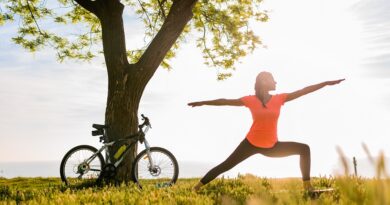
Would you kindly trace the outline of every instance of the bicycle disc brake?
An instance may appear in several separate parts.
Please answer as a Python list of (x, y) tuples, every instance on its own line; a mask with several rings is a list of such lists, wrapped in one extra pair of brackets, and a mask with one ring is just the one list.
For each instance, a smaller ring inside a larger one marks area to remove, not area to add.
[(153, 176), (155, 176), (155, 177), (160, 175), (161, 173), (161, 168), (158, 166), (154, 166), (154, 167), (149, 169), (150, 174)]

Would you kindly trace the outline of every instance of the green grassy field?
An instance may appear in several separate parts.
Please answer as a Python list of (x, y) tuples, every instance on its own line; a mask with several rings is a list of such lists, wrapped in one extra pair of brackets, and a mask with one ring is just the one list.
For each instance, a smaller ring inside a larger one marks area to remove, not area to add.
[(385, 205), (390, 204), (390, 180), (369, 179), (350, 177), (327, 177), (313, 178), (313, 185), (318, 188), (332, 187), (336, 190), (331, 193), (325, 193), (316, 198), (309, 197), (302, 189), (302, 184), (300, 179), (293, 178), (281, 179), (273, 179), (261, 178), (250, 175), (243, 175), (233, 179), (217, 179), (203, 188), (200, 192), (196, 193), (191, 190), (192, 186), (196, 183), (198, 179), (179, 179), (177, 183), (172, 187), (161, 188), (151, 187), (147, 187), (141, 190), (131, 183), (114, 186), (109, 185), (98, 187), (69, 188), (62, 184), (59, 178), (16, 178), (10, 179), (0, 178), (0, 204), (141, 204), (186, 204), (190, 205), (197, 204), (247, 204), (251, 205), (260, 204), (284, 204), (288, 205), (303, 204), (339, 204), (352, 205), (350, 204)]

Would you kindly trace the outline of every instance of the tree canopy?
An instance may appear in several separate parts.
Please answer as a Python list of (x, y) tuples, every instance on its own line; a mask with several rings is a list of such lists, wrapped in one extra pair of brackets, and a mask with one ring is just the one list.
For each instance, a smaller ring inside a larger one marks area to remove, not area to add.
[[(0, 25), (14, 23), (18, 25), (18, 31), (12, 39), (15, 43), (32, 52), (39, 50), (45, 47), (51, 47), (56, 51), (58, 60), (75, 59), (89, 61), (102, 53), (101, 45), (102, 33), (102, 28), (98, 17), (85, 9), (80, 3), (85, 1), (98, 3), (106, 0), (84, 0), (80, 1), (66, 0), (49, 1), (45, 0), (0, 0)], [(219, 72), (218, 79), (224, 79), (232, 74), (228, 71), (235, 68), (235, 63), (242, 57), (251, 52), (262, 43), (251, 27), (253, 21), (259, 21), (264, 22), (268, 20), (267, 11), (260, 9), (262, 0), (201, 0), (194, 5), (192, 19), (165, 57), (161, 65), (166, 68), (170, 68), (169, 59), (173, 58), (181, 44), (188, 38), (188, 34), (192, 32), (196, 40), (196, 46), (201, 49), (206, 65), (222, 68), (223, 72)], [(136, 18), (143, 22), (145, 29), (143, 46), (139, 47), (128, 45), (126, 49), (128, 58), (130, 63), (136, 63), (157, 33), (167, 17), (174, 0), (124, 0), (120, 1), (127, 8), (124, 19)]]

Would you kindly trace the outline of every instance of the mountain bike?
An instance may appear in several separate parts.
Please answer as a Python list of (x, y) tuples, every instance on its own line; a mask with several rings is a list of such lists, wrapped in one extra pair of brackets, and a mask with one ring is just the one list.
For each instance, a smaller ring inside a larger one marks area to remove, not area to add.
[[(136, 155), (131, 172), (132, 180), (141, 187), (145, 185), (154, 185), (160, 187), (171, 186), (177, 181), (179, 170), (178, 164), (174, 155), (166, 149), (159, 147), (151, 147), (145, 137), (145, 135), (151, 127), (149, 119), (143, 115), (141, 115), (144, 122), (138, 126), (138, 132), (121, 139), (110, 141), (107, 136), (107, 129), (110, 128), (106, 125), (93, 124), (93, 128), (96, 128), (92, 132), (92, 136), (100, 136), (100, 141), (104, 145), (99, 149), (89, 145), (80, 145), (73, 148), (66, 153), (61, 162), (60, 169), (61, 180), (67, 185), (73, 186), (84, 183), (89, 182), (93, 183), (114, 179), (117, 173), (117, 169), (122, 165), (124, 158), (134, 144), (139, 142), (145, 144), (145, 149)], [(111, 158), (108, 148), (114, 146), (118, 148)], [(105, 153), (105, 157), (103, 157), (103, 150)]]

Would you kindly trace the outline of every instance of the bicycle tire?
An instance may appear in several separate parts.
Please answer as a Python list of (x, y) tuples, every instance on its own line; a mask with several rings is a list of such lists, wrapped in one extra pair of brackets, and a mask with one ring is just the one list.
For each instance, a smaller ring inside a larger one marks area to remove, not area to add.
[[(149, 169), (149, 160), (147, 160), (147, 150), (144, 150), (137, 155), (133, 163), (132, 169), (132, 173), (133, 181), (138, 184), (138, 186), (142, 188), (143, 186), (150, 185), (161, 187), (170, 186), (176, 183), (177, 179), (178, 179), (179, 169), (178, 163), (175, 157), (172, 153), (165, 149), (160, 147), (151, 147), (150, 150), (153, 159), (153, 163), (156, 165), (156, 169), (153, 171)], [(170, 171), (166, 169), (173, 169)]]
[[(103, 157), (101, 153), (98, 153), (96, 158), (92, 160), (92, 163), (82, 165), (82, 162), (87, 159), (91, 156), (98, 151), (96, 148), (89, 145), (80, 145), (73, 148), (66, 153), (63, 158), (61, 162), (60, 169), (61, 180), (67, 185), (75, 186), (87, 183), (95, 183), (99, 177), (103, 169), (105, 162)], [(77, 174), (78, 174), (80, 178), (80, 171), (83, 172), (85, 167), (87, 167), (86, 172), (81, 174), (81, 178), (79, 179), (76, 178)], [(89, 168), (93, 166), (94, 170), (90, 174), (86, 175), (90, 170)], [(79, 159), (73, 159), (72, 157), (80, 152), (80, 156), (74, 156)], [(87, 151), (85, 155), (80, 151)], [(75, 176), (71, 176), (73, 173)]]

